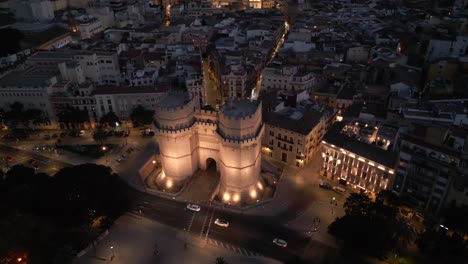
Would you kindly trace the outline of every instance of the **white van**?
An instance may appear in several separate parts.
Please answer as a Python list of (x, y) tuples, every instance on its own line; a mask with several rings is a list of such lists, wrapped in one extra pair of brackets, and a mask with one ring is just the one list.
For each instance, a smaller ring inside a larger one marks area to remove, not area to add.
[(341, 187), (336, 186), (332, 188), (333, 190), (334, 191), (338, 193), (342, 193), (341, 194), (345, 193), (346, 190), (345, 189)]

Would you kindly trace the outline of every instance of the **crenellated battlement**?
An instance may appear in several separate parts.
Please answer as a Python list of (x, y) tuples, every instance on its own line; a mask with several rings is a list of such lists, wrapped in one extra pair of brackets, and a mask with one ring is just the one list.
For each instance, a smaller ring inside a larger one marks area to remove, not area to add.
[(204, 120), (197, 120), (196, 123), (199, 124), (207, 126), (211, 126), (215, 127), (216, 125), (216, 128), (218, 124), (213, 122), (208, 122)]
[(171, 129), (157, 128), (156, 131), (161, 134), (177, 134), (186, 132), (190, 132), (192, 130), (192, 126), (190, 126), (190, 127), (178, 129)]
[(206, 115), (217, 116), (218, 112), (218, 111), (209, 110), (199, 109), (197, 110), (196, 110), (195, 114), (204, 115)]

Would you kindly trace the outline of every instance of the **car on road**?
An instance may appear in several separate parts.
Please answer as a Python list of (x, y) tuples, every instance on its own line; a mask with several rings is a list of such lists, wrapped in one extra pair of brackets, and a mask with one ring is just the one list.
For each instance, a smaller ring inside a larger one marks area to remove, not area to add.
[(321, 182), (319, 185), (319, 187), (326, 189), (332, 189), (332, 185), (326, 182)]
[(317, 232), (317, 228), (313, 228), (310, 230), (306, 231), (306, 235), (310, 235), (311, 237), (312, 234)]
[(277, 245), (278, 246), (285, 248), (287, 247), (287, 242), (285, 240), (277, 238), (276, 237), (273, 241), (273, 243)]
[(124, 135), (124, 131), (115, 131), (114, 134), (116, 137), (122, 137)]
[(345, 193), (346, 190), (345, 189), (341, 187), (336, 186), (332, 188), (333, 190), (334, 191), (341, 194)]
[(126, 132), (125, 130), (124, 137), (128, 137), (130, 134), (130, 130), (127, 130)]
[(225, 220), (219, 219), (220, 218), (216, 219), (214, 223), (219, 226), (223, 227), (227, 227), (229, 226), (229, 222)]
[(51, 139), (51, 135), (49, 134), (45, 134), (44, 137), (45, 140), (47, 140)]
[(39, 168), (39, 164), (37, 160), (33, 159), (32, 158), (29, 162), (31, 166), (35, 169), (38, 169)]
[(85, 131), (84, 130), (80, 130), (78, 134), (79, 137), (83, 137), (85, 135)]
[(3, 158), (4, 161), (8, 163), (13, 162), (14, 158), (10, 156), (7, 156)]
[(200, 212), (201, 208), (199, 205), (193, 204), (188, 204), (186, 208), (189, 210), (198, 212), (199, 210)]

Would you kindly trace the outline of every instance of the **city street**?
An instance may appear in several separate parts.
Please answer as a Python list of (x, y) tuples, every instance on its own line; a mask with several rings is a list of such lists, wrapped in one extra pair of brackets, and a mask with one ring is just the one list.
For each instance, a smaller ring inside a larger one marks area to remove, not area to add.
[(222, 257), (229, 263), (279, 263), (278, 261), (250, 253), (243, 250), (212, 239), (209, 239), (207, 244), (199, 245), (189, 244), (185, 246), (185, 237), (184, 232), (141, 216), (137, 214), (133, 214), (129, 213), (121, 217), (109, 231), (108, 235), (96, 245), (96, 252), (92, 248), (83, 256), (75, 262), (86, 264), (101, 263), (111, 261), (114, 263), (165, 263), (169, 264), (176, 263), (213, 263), (217, 257)]
[[(302, 169), (286, 166), (274, 161), (278, 166), (284, 166), (284, 173), (277, 197), (273, 201), (247, 209), (241, 213), (218, 207), (212, 207), (207, 204), (200, 204), (202, 208), (200, 212), (194, 212), (186, 209), (187, 202), (176, 199), (168, 199), (146, 193), (144, 188), (133, 189), (128, 187), (128, 192), (131, 198), (131, 212), (135, 214), (175, 228), (182, 232), (179, 239), (186, 240), (188, 244), (199, 246), (208, 245), (227, 249), (237, 254), (247, 256), (254, 256), (261, 255), (270, 257), (289, 263), (296, 263), (296, 256), (307, 256), (314, 260), (319, 259), (327, 252), (333, 252), (336, 246), (334, 238), (328, 235), (326, 231), (327, 226), (338, 216), (342, 214), (342, 206), (345, 196), (332, 191), (319, 188), (318, 183), (322, 180), (318, 174), (318, 166), (319, 158)], [(117, 173), (134, 187), (139, 184), (135, 172), (155, 153), (157, 146), (154, 142), (154, 138), (150, 139), (135, 135), (127, 140), (127, 144), (137, 149), (125, 162), (119, 163), (111, 161), (121, 152), (114, 153), (107, 157), (108, 163), (104, 157), (94, 162), (111, 166)], [(10, 155), (22, 161), (30, 157), (59, 168), (69, 164), (55, 159), (65, 160), (72, 164), (79, 164), (89, 160), (75, 154), (63, 153), (59, 155), (40, 152), (36, 154), (20, 150), (30, 142), (15, 143), (16, 149), (5, 146), (0, 148), (6, 155)], [(288, 242), (288, 248), (280, 248), (272, 243), (273, 238), (281, 238)], [(218, 218), (223, 219), (229, 222), (229, 227), (220, 227), (213, 223)], [(113, 143), (120, 146), (124, 144), (124, 138), (114, 138)], [(311, 236), (305, 233), (313, 227), (319, 230)], [(338, 204), (333, 206), (329, 204), (333, 196)], [(69, 138), (75, 143), (81, 142), (82, 138)], [(54, 160), (40, 155), (53, 155)], [(321, 220), (320, 224), (314, 222), (317, 218)]]

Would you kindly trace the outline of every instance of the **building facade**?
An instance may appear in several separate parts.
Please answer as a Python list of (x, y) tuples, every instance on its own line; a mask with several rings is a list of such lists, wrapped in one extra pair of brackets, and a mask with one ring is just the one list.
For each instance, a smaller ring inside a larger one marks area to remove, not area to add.
[[(394, 187), (394, 191), (416, 209), (433, 215), (437, 215), (445, 205), (447, 201), (447, 197), (454, 196), (456, 192), (450, 193), (454, 180), (462, 176), (459, 169), (462, 167), (461, 156), (461, 151), (464, 147), (466, 134), (461, 137), (452, 134), (448, 128), (434, 126), (429, 128), (423, 125), (412, 124), (415, 129), (401, 135), (400, 152), (396, 177)], [(458, 187), (463, 185), (455, 185), (455, 191)]]
[(326, 135), (321, 143), (322, 149), (322, 163), (320, 171), (321, 175), (353, 188), (359, 190), (373, 194), (377, 194), (382, 190), (389, 190), (392, 188), (395, 171), (394, 170), (395, 154), (391, 151), (387, 151), (359, 140), (346, 134), (343, 123), (336, 123), (330, 131)]

